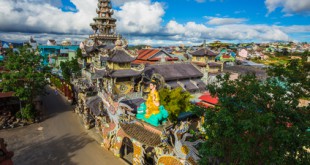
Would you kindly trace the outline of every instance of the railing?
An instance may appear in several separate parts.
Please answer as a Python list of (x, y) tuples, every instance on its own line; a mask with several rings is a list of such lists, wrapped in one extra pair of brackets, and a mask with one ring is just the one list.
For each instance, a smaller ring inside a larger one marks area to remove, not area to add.
[(136, 92), (132, 93), (125, 95), (125, 97), (129, 99), (133, 99), (142, 98), (142, 92)]

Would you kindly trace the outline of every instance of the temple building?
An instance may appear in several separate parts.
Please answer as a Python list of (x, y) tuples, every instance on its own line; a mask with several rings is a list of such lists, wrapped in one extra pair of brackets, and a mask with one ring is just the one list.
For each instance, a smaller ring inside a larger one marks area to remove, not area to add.
[[(191, 63), (161, 63), (160, 61), (172, 58), (162, 50), (144, 50), (145, 53), (127, 50), (128, 42), (116, 33), (116, 19), (112, 18), (113, 12), (110, 0), (98, 0), (98, 8), (96, 11), (98, 15), (90, 25), (95, 32), (79, 45), (82, 51), (83, 58), (81, 58), (82, 76), (77, 78), (73, 81), (75, 94), (78, 103), (74, 111), (82, 117), (86, 129), (90, 129), (94, 127), (102, 138), (101, 145), (130, 164), (138, 165), (143, 164), (150, 165), (161, 164), (165, 165), (176, 164), (196, 164), (199, 159), (198, 152), (195, 146), (203, 141), (202, 139), (188, 140), (190, 136), (188, 133), (190, 127), (197, 128), (197, 121), (192, 121), (181, 122), (176, 125), (167, 120), (169, 114), (165, 107), (160, 104), (159, 96), (157, 90), (164, 87), (172, 89), (179, 87), (186, 91), (194, 93), (200, 92), (204, 92), (206, 85), (200, 80), (204, 75), (197, 66)], [(150, 61), (159, 58), (155, 63), (148, 63)], [(144, 62), (137, 62), (140, 58)]]

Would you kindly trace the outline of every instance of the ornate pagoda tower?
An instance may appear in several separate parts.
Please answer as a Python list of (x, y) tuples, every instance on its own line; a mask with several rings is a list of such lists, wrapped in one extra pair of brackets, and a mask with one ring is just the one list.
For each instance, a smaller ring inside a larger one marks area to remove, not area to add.
[(98, 5), (97, 3), (98, 8), (96, 9), (97, 15), (98, 13), (97, 17), (93, 18), (94, 22), (90, 24), (94, 32), (95, 33), (88, 38), (92, 39), (95, 43), (97, 45), (108, 45), (113, 44), (115, 43), (117, 39), (116, 30), (116, 19), (112, 18), (112, 16), (114, 12), (112, 9), (111, 0), (98, 0)]

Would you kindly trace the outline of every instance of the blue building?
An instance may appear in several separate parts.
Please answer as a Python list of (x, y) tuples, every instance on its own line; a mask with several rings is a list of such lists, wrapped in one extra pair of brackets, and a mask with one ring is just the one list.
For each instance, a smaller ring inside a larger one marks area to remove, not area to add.
[(39, 45), (38, 47), (40, 54), (43, 58), (43, 62), (42, 60), (43, 65), (56, 65), (58, 60), (64, 61), (65, 60), (70, 60), (73, 58), (75, 58), (76, 52), (78, 50), (79, 46), (77, 45)]

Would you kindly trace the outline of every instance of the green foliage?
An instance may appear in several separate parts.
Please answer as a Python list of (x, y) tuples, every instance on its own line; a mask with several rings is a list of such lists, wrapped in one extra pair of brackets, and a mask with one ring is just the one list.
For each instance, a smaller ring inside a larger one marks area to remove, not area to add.
[(85, 58), (82, 56), (82, 52), (80, 48), (78, 48), (76, 54), (77, 52), (77, 57), (81, 59)]
[(79, 64), (77, 60), (78, 59), (72, 59), (74, 60), (63, 62), (61, 62), (60, 67), (61, 68), (63, 77), (66, 82), (70, 82), (70, 78), (71, 78), (73, 74), (78, 75), (79, 75), (81, 70), (79, 66)]
[[(2, 81), (0, 85), (4, 92), (12, 91), (15, 92), (15, 96), (17, 96), (21, 101), (25, 103), (25, 107), (23, 108), (29, 109), (29, 107), (32, 107), (34, 97), (43, 93), (44, 87), (47, 83), (45, 78), (46, 70), (41, 68), (40, 64), (41, 56), (36, 55), (32, 52), (27, 50), (27, 47), (23, 47), (19, 50), (21, 54), (15, 54), (11, 51), (8, 55), (8, 59), (5, 61), (4, 68), (10, 71), (8, 72), (1, 73)], [(26, 110), (23, 116), (32, 117), (31, 111)]]
[(51, 79), (51, 83), (57, 87), (59, 90), (62, 86), (62, 83), (60, 79), (56, 77), (52, 76)]
[(17, 118), (21, 119), (22, 117), (21, 111), (19, 111), (15, 114), (16, 118)]
[(25, 119), (30, 120), (34, 119), (36, 112), (32, 104), (26, 104), (26, 106), (22, 108), (21, 113), (22, 117)]
[(310, 96), (310, 80), (309, 76), (310, 72), (310, 63), (306, 62), (305, 59), (303, 60), (292, 60), (286, 65), (273, 65), (275, 66), (269, 68), (268, 71), (269, 75), (273, 77), (277, 77), (280, 81), (285, 82), (287, 82), (287, 87), (292, 91), (295, 93), (297, 98), (303, 98), (301, 97), (309, 98)]
[(194, 105), (193, 107), (192, 105), (191, 112), (197, 116), (203, 116), (206, 110), (206, 108), (201, 106)]
[[(211, 164), (217, 161), (227, 164), (309, 164), (309, 155), (302, 147), (310, 148), (310, 134), (306, 132), (310, 124), (309, 111), (309, 107), (298, 107), (298, 100), (300, 93), (293, 88), (282, 87), (274, 76), (263, 82), (258, 81), (254, 75), (247, 75), (239, 77), (239, 79), (233, 81), (229, 79), (229, 75), (222, 77), (218, 77), (218, 82), (220, 86), (214, 84), (208, 85), (209, 90), (212, 95), (219, 97), (219, 103), (214, 109), (210, 109), (206, 111), (204, 128), (209, 139), (204, 143), (200, 149), (201, 158), (200, 164)], [(272, 75), (276, 76), (281, 74), (277, 72), (283, 73), (288, 80), (292, 75), (278, 71)], [(287, 81), (289, 85), (294, 79), (292, 76), (292, 80)], [(210, 157), (214, 161), (210, 163)], [(298, 71), (303, 74), (301, 70)]]
[(163, 88), (159, 90), (159, 93), (161, 105), (164, 105), (165, 109), (168, 111), (169, 115), (169, 119), (172, 121), (177, 121), (178, 116), (181, 112), (185, 112), (189, 110), (191, 107), (190, 98), (191, 100), (191, 95), (190, 93), (186, 91), (187, 92), (182, 91), (182, 88), (177, 88), (172, 90), (165, 88)]

